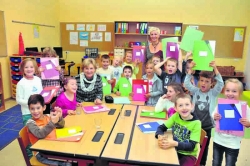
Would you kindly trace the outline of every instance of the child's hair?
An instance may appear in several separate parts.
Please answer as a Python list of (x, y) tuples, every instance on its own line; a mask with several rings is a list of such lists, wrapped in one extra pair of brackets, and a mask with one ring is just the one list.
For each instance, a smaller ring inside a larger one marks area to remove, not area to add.
[(82, 70), (86, 67), (88, 67), (91, 63), (93, 65), (95, 69), (97, 69), (97, 65), (95, 60), (92, 58), (88, 58), (84, 59), (82, 63), (82, 68), (81, 66)]
[(62, 85), (64, 90), (65, 92), (65, 90), (64, 86), (68, 84), (69, 80), (77, 80), (73, 77), (69, 77), (71, 76), (68, 77), (64, 77), (63, 82), (62, 80)]
[(130, 72), (133, 73), (133, 70), (131, 66), (128, 65), (123, 68), (123, 72), (126, 70), (124, 69), (128, 69), (132, 71)]
[(161, 55), (155, 54), (152, 56), (152, 60), (154, 58), (159, 58), (160, 60), (161, 62), (162, 60), (163, 59), (159, 56)]
[(20, 72), (24, 75), (25, 75), (24, 70), (24, 68), (27, 62), (31, 61), (32, 62), (35, 69), (35, 75), (38, 71), (38, 68), (37, 63), (34, 59), (28, 58), (24, 59), (21, 63), (19, 69), (20, 67)]
[(150, 27), (148, 33), (149, 35), (152, 31), (156, 31), (159, 35), (160, 33), (160, 29), (157, 27)]
[(212, 71), (201, 71), (199, 75), (199, 78), (204, 77), (212, 80), (211, 81), (212, 83), (214, 80), (214, 72)]
[(229, 82), (234, 83), (238, 85), (238, 89), (240, 93), (240, 95), (243, 91), (243, 86), (242, 82), (241, 82), (237, 79), (233, 78), (229, 78), (231, 79), (227, 79), (225, 82), (225, 84), (224, 89)]
[(150, 60), (148, 60), (145, 66), (152, 64), (154, 67), (154, 64), (151, 58)]
[(42, 96), (43, 95), (38, 94), (34, 94), (30, 96), (28, 100), (28, 106), (30, 107), (31, 104), (35, 104), (40, 103), (43, 108), (45, 104), (44, 99)]
[(125, 57), (127, 54), (132, 54), (132, 51), (126, 51), (125, 53)]
[(54, 49), (50, 47), (47, 47), (43, 49), (42, 57), (48, 57), (48, 56), (52, 57), (56, 57), (59, 55), (57, 55), (55, 50)]
[(178, 61), (177, 60), (173, 58), (169, 58), (165, 64), (166, 64), (166, 66), (169, 61), (177, 63), (176, 64), (177, 67), (178, 65)]
[(168, 87), (171, 86), (174, 90), (175, 92), (184, 93), (182, 85), (178, 83), (173, 82), (169, 84)]
[(176, 95), (175, 100), (175, 107), (177, 104), (177, 100), (181, 98), (182, 99), (186, 99), (184, 98), (189, 99), (190, 103), (192, 103), (192, 99), (190, 95), (185, 93), (180, 93)]
[(110, 59), (109, 55), (105, 54), (101, 56), (101, 60), (106, 59)]

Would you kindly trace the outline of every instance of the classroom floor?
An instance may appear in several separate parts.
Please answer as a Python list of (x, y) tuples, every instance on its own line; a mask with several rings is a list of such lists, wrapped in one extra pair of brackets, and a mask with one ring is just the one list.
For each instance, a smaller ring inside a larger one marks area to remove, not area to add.
[[(15, 140), (11, 143), (1, 151), (0, 152), (1, 159), (0, 161), (0, 165), (5, 166), (26, 166), (24, 159), (17, 140)], [(250, 139), (243, 139), (238, 159), (237, 166), (249, 166), (250, 164), (250, 159), (248, 159), (249, 155), (249, 149), (248, 149), (250, 146)], [(16, 105), (16, 101), (14, 100), (9, 100), (5, 103), (6, 105), (6, 109), (8, 109)], [(209, 153), (207, 162), (207, 166), (211, 166), (212, 164), (212, 150), (210, 150)], [(212, 138), (211, 140), (210, 149), (212, 149)], [(223, 165), (225, 165), (224, 163), (223, 161)]]

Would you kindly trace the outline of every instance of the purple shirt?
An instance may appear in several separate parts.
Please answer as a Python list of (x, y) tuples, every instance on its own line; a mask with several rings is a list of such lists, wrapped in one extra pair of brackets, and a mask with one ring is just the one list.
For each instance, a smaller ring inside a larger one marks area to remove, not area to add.
[(63, 117), (66, 117), (68, 115), (67, 111), (70, 110), (76, 110), (77, 105), (76, 98), (76, 94), (74, 94), (74, 98), (73, 101), (70, 101), (66, 96), (64, 92), (63, 92), (57, 97), (55, 106), (60, 107), (62, 110)]

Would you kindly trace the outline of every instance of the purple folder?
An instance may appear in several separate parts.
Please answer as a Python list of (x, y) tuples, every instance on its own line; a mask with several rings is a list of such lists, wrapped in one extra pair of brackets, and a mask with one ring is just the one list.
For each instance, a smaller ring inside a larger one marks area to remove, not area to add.
[(133, 46), (133, 61), (135, 61), (135, 59), (140, 59), (140, 61), (144, 63), (145, 61), (145, 46)]
[[(41, 61), (41, 65), (44, 69), (43, 74), (44, 74), (44, 78), (41, 79), (59, 79), (59, 71), (56, 70), (56, 67), (54, 63), (50, 60), (44, 60), (46, 61)], [(57, 78), (54, 78), (55, 77)]]
[(98, 105), (100, 106), (96, 105), (94, 106), (84, 106), (82, 107), (84, 112), (87, 113), (95, 113), (100, 112), (109, 111), (110, 109), (104, 105)]
[(166, 52), (166, 56), (172, 58), (173, 58), (177, 60), (178, 60), (179, 55), (179, 51), (178, 44), (174, 42), (167, 42)]

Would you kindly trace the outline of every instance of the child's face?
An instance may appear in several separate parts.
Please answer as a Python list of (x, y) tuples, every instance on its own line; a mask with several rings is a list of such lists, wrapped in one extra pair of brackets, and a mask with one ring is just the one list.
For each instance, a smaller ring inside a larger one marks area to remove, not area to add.
[(212, 83), (212, 82), (211, 78), (200, 77), (199, 81), (200, 85), (200, 90), (205, 93), (206, 92), (207, 92), (211, 89)]
[[(192, 71), (191, 63), (188, 63), (186, 64), (186, 68), (185, 72), (188, 73), (191, 69)], [(194, 70), (193, 70), (192, 74), (196, 71)]]
[(179, 93), (175, 91), (172, 86), (168, 86), (167, 89), (167, 98), (168, 100), (173, 102), (175, 98), (175, 96)]
[(146, 66), (146, 73), (148, 76), (152, 76), (154, 73), (154, 68), (153, 70), (154, 66), (153, 64), (149, 64), (147, 65)]
[(71, 93), (76, 93), (77, 87), (77, 83), (75, 79), (71, 79), (67, 81), (69, 82), (64, 86), (65, 90)]
[(102, 67), (103, 69), (107, 69), (110, 64), (110, 60), (108, 59), (102, 59)]
[(166, 71), (168, 74), (172, 74), (176, 73), (177, 69), (177, 65), (176, 62), (171, 61), (167, 61), (166, 67)]
[(185, 98), (181, 98), (177, 99), (175, 107), (176, 110), (184, 120), (189, 120), (190, 118), (191, 113), (194, 107), (190, 100), (191, 99)]
[(131, 70), (129, 69), (124, 69), (123, 75), (125, 76), (123, 77), (130, 78), (131, 78), (132, 74)]
[(224, 94), (227, 99), (231, 99), (238, 100), (240, 99), (241, 92), (240, 92), (238, 84), (232, 82), (228, 82), (225, 86), (224, 90)]
[(35, 69), (32, 61), (30, 61), (26, 62), (26, 64), (24, 66), (24, 73), (26, 77), (33, 77), (33, 76), (35, 73)]
[(121, 63), (121, 62), (120, 58), (116, 57), (118, 58), (114, 58), (113, 62), (113, 66), (116, 67), (118, 67)]
[(130, 53), (126, 53), (125, 59), (127, 63), (131, 63), (132, 61), (132, 54)]
[(154, 64), (154, 65), (158, 65), (156, 64), (160, 63), (160, 58), (156, 57), (154, 57), (153, 56), (152, 61)]
[(29, 107), (30, 113), (31, 111), (31, 116), (35, 119), (39, 119), (43, 118), (43, 111), (45, 110), (46, 106), (45, 105), (43, 106), (42, 107), (41, 103), (37, 102), (39, 103), (34, 104), (30, 104)]

